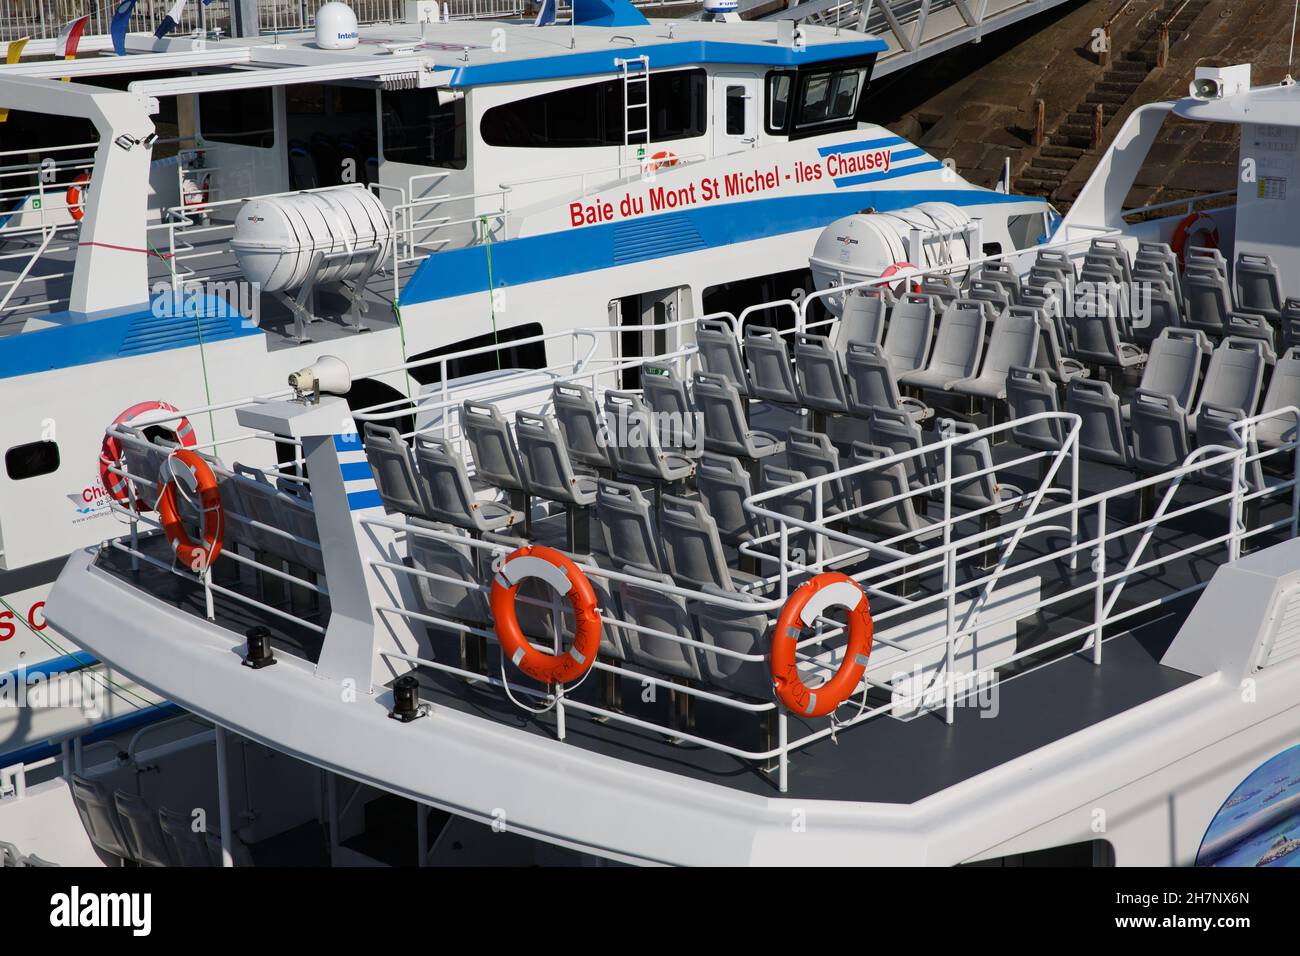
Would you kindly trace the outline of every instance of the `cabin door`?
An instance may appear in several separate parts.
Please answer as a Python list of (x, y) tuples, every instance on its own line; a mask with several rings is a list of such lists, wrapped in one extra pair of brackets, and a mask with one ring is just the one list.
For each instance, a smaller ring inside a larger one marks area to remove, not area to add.
[(725, 155), (754, 148), (758, 137), (760, 90), (760, 78), (752, 73), (723, 73), (713, 77), (713, 96), (711, 126), (713, 130), (713, 146), (715, 155)]

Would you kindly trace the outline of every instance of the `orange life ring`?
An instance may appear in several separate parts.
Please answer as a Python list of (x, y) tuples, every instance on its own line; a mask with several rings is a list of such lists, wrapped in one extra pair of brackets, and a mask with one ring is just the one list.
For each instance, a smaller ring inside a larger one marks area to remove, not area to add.
[(89, 190), (90, 176), (85, 172), (76, 177), (66, 191), (65, 200), (69, 213), (75, 222), (81, 222), (84, 218), (85, 213), (82, 201), (83, 191)]
[[(118, 466), (122, 455), (121, 443), (114, 435), (106, 435), (102, 442), (99, 460), (99, 474), (106, 492), (117, 502), (127, 504), (129, 497), (129, 483), (126, 478), (109, 470), (109, 465)], [(180, 411), (175, 407), (162, 401), (146, 401), (135, 404), (120, 414), (111, 424), (115, 425), (128, 423), (138, 416), (147, 412), (157, 410), (175, 413)], [(193, 448), (197, 443), (194, 430), (188, 419), (182, 417), (171, 429), (175, 434), (182, 447)], [(147, 510), (147, 505), (137, 495), (136, 510)]]
[[(887, 267), (881, 274), (880, 279), (886, 279), (902, 271), (916, 269), (915, 265), (909, 262), (895, 262)], [(920, 282), (914, 279), (912, 282), (912, 292), (917, 293), (921, 292), (921, 286)], [(901, 295), (904, 291), (905, 282), (900, 282), (899, 287), (892, 290), (896, 295)]]
[[(157, 508), (164, 531), (179, 561), (197, 572), (209, 569), (221, 552), (224, 518), (217, 478), (209, 466), (198, 453), (188, 449), (176, 449), (168, 460), (182, 462), (194, 473), (203, 521), (204, 538), (202, 544), (195, 543), (189, 537), (184, 527), (176, 500), (176, 480), (174, 476), (165, 483), (157, 503)], [(209, 514), (216, 515), (211, 523), (206, 519)]]
[(672, 151), (664, 150), (655, 153), (645, 162), (645, 171), (652, 172), (656, 172), (661, 168), (670, 168), (677, 165), (678, 161), (678, 157)]
[[(820, 717), (831, 713), (855, 692), (861, 680), (870, 655), (874, 630), (866, 594), (853, 579), (839, 572), (823, 572), (801, 585), (787, 600), (776, 623), (770, 651), (770, 671), (776, 694), (784, 706), (792, 712), (804, 717)], [(796, 650), (799, 634), (828, 608), (834, 606), (848, 608), (848, 641), (840, 668), (829, 680), (814, 689), (809, 689), (799, 676), (796, 659)]]
[[(508, 555), (493, 580), (490, 602), (495, 624), (495, 631), (505, 656), (526, 675), (545, 684), (568, 683), (582, 677), (592, 666), (598, 653), (601, 639), (601, 623), (595, 592), (589, 580), (572, 560), (557, 550), (543, 546), (524, 546)], [(522, 633), (515, 610), (516, 593), (522, 580), (534, 577), (544, 579), (558, 592), (567, 596), (576, 617), (576, 635), (568, 652), (551, 654), (533, 647)]]
[(1217, 224), (1210, 216), (1198, 212), (1189, 214), (1178, 223), (1171, 240), (1171, 249), (1176, 254), (1180, 272), (1186, 270), (1185, 253), (1191, 237), (1197, 230), (1197, 226), (1203, 224), (1202, 231), (1208, 232), (1202, 246), (1219, 249), (1220, 236)]

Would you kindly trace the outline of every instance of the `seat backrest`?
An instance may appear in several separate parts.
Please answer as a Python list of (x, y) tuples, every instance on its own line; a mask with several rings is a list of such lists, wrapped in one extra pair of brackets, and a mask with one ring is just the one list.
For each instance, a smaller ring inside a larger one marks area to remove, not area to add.
[(756, 535), (756, 518), (744, 509), (743, 502), (753, 494), (749, 472), (735, 456), (706, 453), (701, 457), (696, 473), (697, 488), (718, 528), (719, 537), (724, 544), (735, 547)]
[(1018, 277), (1008, 263), (994, 263), (990, 262), (983, 265), (974, 276), (975, 280), (982, 283), (990, 283), (998, 286), (1002, 289), (1008, 305), (1018, 304), (1021, 290), (1021, 285)]
[[(990, 470), (993, 466), (992, 454), (987, 435), (955, 443), (949, 453), (952, 469), (952, 479), (949, 494), (951, 503), (957, 507), (972, 510), (986, 508), (999, 502), (996, 474)], [(939, 435), (941, 439), (956, 438), (979, 431), (976, 425), (951, 419), (943, 419), (940, 424)]]
[(409, 447), (396, 428), (367, 421), (362, 428), (366, 455), (381, 499), (387, 511), (415, 516), (427, 517), (429, 513), (428, 486), (418, 472)]
[(801, 334), (796, 336), (795, 351), (795, 362), (798, 373), (797, 386), (802, 405), (828, 412), (837, 413), (847, 412), (848, 408), (841, 357), (825, 336)]
[(463, 402), (461, 421), (464, 432), (472, 450), (476, 477), (500, 488), (511, 490), (525, 490), (516, 444), (507, 420), (496, 405), (471, 401)]
[(130, 849), (114, 802), (104, 783), (73, 772), (70, 782), (73, 800), (86, 831), (93, 845), (109, 854), (125, 859), (131, 859)]
[(897, 375), (923, 368), (928, 358), (933, 337), (935, 321), (935, 299), (930, 295), (909, 293), (903, 296), (894, 307), (885, 334), (882, 354)]
[(627, 658), (631, 663), (672, 676), (687, 679), (698, 679), (700, 675), (699, 663), (695, 647), (647, 631), (653, 631), (695, 640), (696, 632), (684, 598), (664, 591), (674, 583), (667, 573), (649, 571), (629, 566), (624, 572), (638, 582), (617, 581), (615, 586), (620, 608), (620, 619), (637, 626), (636, 630), (624, 627)]
[(158, 810), (158, 823), (163, 834), (169, 845), (175, 865), (183, 867), (210, 867), (211, 863), (207, 848), (205, 834), (202, 830), (194, 831), (194, 818), (188, 813), (176, 811), (163, 807)]
[[(796, 491), (786, 492), (762, 502), (765, 509), (787, 518), (811, 524), (816, 520), (815, 490), (811, 485)], [(765, 492), (802, 484), (810, 478), (801, 471), (764, 463), (761, 473), (761, 490)], [(796, 563), (807, 563), (812, 550), (813, 532), (794, 525), (788, 525), (786, 545), (788, 549), (787, 558)], [(770, 518), (765, 518), (772, 526), (766, 529), (766, 533), (779, 533), (777, 537), (763, 546), (764, 552), (779, 557), (781, 552), (780, 527)]]
[(1243, 252), (1238, 255), (1235, 270), (1235, 284), (1238, 308), (1248, 311), (1260, 313), (1275, 319), (1280, 315), (1283, 303), (1281, 276), (1276, 266), (1269, 255), (1257, 255)]
[[(816, 479), (841, 470), (839, 453), (829, 436), (824, 433), (795, 428), (791, 428), (788, 433), (786, 445), (786, 460), (789, 468), (801, 472), (809, 479)], [(822, 485), (823, 513), (828, 514), (845, 508), (846, 502), (841, 484), (837, 479)]]
[[(908, 495), (909, 478), (901, 462), (895, 462), (888, 465), (879, 464), (869, 469), (852, 472), (845, 478), (852, 507), (865, 509), (851, 519), (853, 524), (864, 528), (880, 538), (889, 538), (918, 531), (924, 526), (915, 511), (912, 498)], [(894, 454), (891, 448), (856, 441), (851, 448), (851, 464), (855, 466), (871, 462), (880, 462)]]
[(722, 377), (735, 386), (741, 395), (748, 395), (748, 380), (738, 340), (727, 321), (706, 319), (697, 322), (696, 339), (701, 366), (704, 372)]
[(603, 536), (606, 551), (617, 569), (636, 567), (649, 571), (662, 572), (665, 568), (660, 539), (655, 526), (651, 503), (636, 485), (606, 480), (600, 480), (597, 484), (595, 514)]
[(1225, 408), (1238, 410), (1248, 416), (1253, 414), (1259, 401), (1266, 358), (1266, 345), (1261, 341), (1230, 336), (1224, 339), (1213, 352), (1197, 407), (1198, 412), (1208, 403)]
[(592, 391), (588, 386), (574, 382), (556, 384), (553, 388), (553, 404), (556, 418), (568, 449), (571, 461), (591, 467), (608, 469), (613, 467), (606, 424), (598, 408)]
[(996, 312), (1000, 312), (1012, 304), (1014, 304), (1008, 291), (1001, 283), (976, 278), (969, 281), (966, 297), (973, 300), (992, 303)]
[(943, 309), (960, 297), (960, 291), (946, 278), (935, 276), (927, 276), (922, 279), (919, 294), (928, 296), (937, 303), (938, 309)]
[(1073, 341), (1072, 353), (1083, 360), (1103, 365), (1121, 365), (1120, 336), (1115, 308), (1115, 301), (1107, 288), (1094, 284), (1080, 283), (1074, 310), (1068, 321)]
[(468, 531), (449, 524), (432, 522), (413, 517), (410, 522), (413, 527), (464, 540), (465, 544), (444, 538), (411, 532), (407, 533), (407, 552), (413, 567), (436, 577), (414, 574), (409, 576), (417, 601), (424, 613), (457, 621), (481, 625), (491, 621), (487, 596), (480, 586), (480, 558), (469, 544)]
[(987, 315), (982, 303), (969, 299), (958, 299), (946, 308), (940, 323), (934, 347), (927, 370), (954, 379), (966, 378), (975, 374), (983, 354)]
[(835, 348), (842, 353), (850, 342), (881, 342), (890, 312), (888, 293), (883, 293), (878, 289), (848, 290), (844, 296), (844, 303), (839, 324), (835, 333)]
[(1188, 246), (1185, 251), (1184, 258), (1186, 270), (1207, 269), (1217, 273), (1227, 279), (1227, 260), (1218, 248), (1199, 246)]
[(1189, 409), (1199, 383), (1202, 356), (1211, 354), (1211, 347), (1204, 333), (1198, 330), (1166, 329), (1152, 344), (1147, 363), (1139, 386), (1146, 391), (1171, 395), (1182, 410)]
[(703, 420), (704, 442), (707, 449), (728, 455), (744, 457), (749, 456), (750, 450), (746, 437), (749, 431), (744, 415), (743, 399), (734, 384), (721, 375), (700, 372), (695, 374), (694, 387), (696, 406)]
[(1267, 393), (1260, 411), (1267, 412), (1290, 406), (1300, 407), (1300, 347), (1293, 346), (1287, 350), (1275, 364)]
[(874, 408), (898, 409), (902, 403), (893, 368), (877, 346), (869, 343), (850, 343), (846, 361), (846, 374), (848, 382), (850, 411), (859, 416), (870, 417)]
[[(752, 656), (767, 655), (768, 614), (760, 610), (746, 611), (704, 601), (693, 601), (688, 604), (695, 617), (701, 642), (716, 648)], [(769, 668), (764, 660), (753, 661), (698, 648), (702, 679), (716, 686), (744, 695), (762, 700), (770, 699), (772, 686)], [(762, 599), (745, 593), (729, 593), (709, 585), (702, 589), (706, 594), (746, 603), (759, 603)]]
[(1012, 440), (1025, 447), (1038, 450), (1057, 451), (1064, 445), (1065, 423), (1060, 419), (1046, 418), (1028, 422), (1020, 421), (1039, 414), (1060, 412), (1056, 386), (1046, 368), (1012, 367), (1008, 373), (1006, 388), (1010, 417), (1015, 423), (1011, 430)]
[(610, 448), (618, 472), (656, 478), (664, 477), (664, 468), (658, 431), (655, 426), (655, 418), (638, 393), (630, 392), (606, 391), (604, 413), (609, 426)]
[(143, 501), (146, 510), (153, 510), (161, 491), (160, 469), (168, 456), (169, 450), (180, 446), (176, 443), (161, 437), (150, 440), (142, 429), (127, 427), (126, 431), (139, 441), (149, 441), (150, 447), (146, 449), (129, 442), (122, 442), (123, 460), (126, 471), (137, 481), (133, 481), (137, 497)]
[[(296, 495), (290, 495), (270, 484), (261, 471), (237, 462), (232, 468), (237, 477), (239, 500), (244, 504), (244, 514), (263, 526), (250, 529), (257, 547), (285, 560), (309, 567), (319, 572), (323, 570), (323, 561), (314, 514), (308, 504)], [(290, 533), (315, 544), (305, 544), (286, 537), (276, 531)]]
[(666, 571), (683, 586), (697, 588), (710, 584), (727, 591), (735, 590), (716, 525), (703, 501), (666, 495), (661, 500), (660, 524)]
[(1008, 370), (1014, 365), (1029, 367), (1034, 365), (1037, 355), (1039, 334), (1035, 313), (1026, 314), (1014, 308), (1008, 308), (995, 320), (990, 336), (987, 351), (979, 377), (987, 380), (1004, 381)]
[(133, 860), (151, 866), (178, 866), (180, 862), (173, 857), (171, 847), (161, 831), (156, 811), (139, 795), (119, 789), (114, 793), (115, 805)]
[(1085, 267), (1106, 265), (1114, 272), (1117, 271), (1119, 279), (1126, 284), (1131, 284), (1132, 279), (1130, 258), (1127, 251), (1120, 240), (1100, 237), (1092, 240), (1084, 259)]
[(481, 529), (479, 506), (468, 475), (463, 456), (445, 439), (417, 434), (415, 452), (418, 470), (429, 485), (429, 514), (431, 519), (471, 529)]
[(661, 447), (676, 449), (693, 457), (697, 455), (701, 438), (696, 427), (695, 410), (685, 383), (671, 366), (654, 363), (646, 363), (642, 366), (640, 379), (644, 401), (650, 410), (655, 413)]
[[(892, 454), (901, 454), (921, 449), (925, 444), (921, 426), (904, 411), (896, 411), (878, 408), (874, 410), (868, 424), (866, 444), (890, 449)], [(926, 455), (912, 455), (902, 465), (911, 482), (928, 484), (932, 480), (931, 465)]]
[(1183, 278), (1185, 302), (1185, 322), (1188, 327), (1201, 329), (1212, 334), (1223, 334), (1231, 308), (1230, 294), (1225, 277), (1217, 272), (1207, 270), (1187, 271)]
[(1150, 392), (1140, 388), (1134, 393), (1130, 406), (1130, 428), (1132, 437), (1134, 466), (1143, 474), (1158, 474), (1182, 464), (1189, 452), (1189, 447), (1185, 409), (1176, 404), (1175, 397), (1169, 394)]
[(1165, 328), (1180, 328), (1183, 324), (1182, 311), (1175, 298), (1171, 288), (1162, 274), (1144, 269), (1136, 269), (1135, 274), (1134, 312), (1132, 318), (1132, 336), (1136, 342), (1149, 343), (1155, 340)]
[(578, 482), (564, 439), (556, 421), (549, 417), (522, 411), (517, 411), (515, 433), (526, 486), (530, 494), (566, 504), (585, 504), (577, 495)]
[(748, 365), (751, 396), (780, 404), (799, 405), (799, 400), (787, 345), (776, 329), (751, 325), (745, 329), (744, 350)]
[(1131, 462), (1127, 432), (1124, 426), (1118, 398), (1107, 382), (1082, 379), (1074, 379), (1067, 385), (1065, 412), (1080, 416), (1079, 447), (1083, 458), (1127, 469)]

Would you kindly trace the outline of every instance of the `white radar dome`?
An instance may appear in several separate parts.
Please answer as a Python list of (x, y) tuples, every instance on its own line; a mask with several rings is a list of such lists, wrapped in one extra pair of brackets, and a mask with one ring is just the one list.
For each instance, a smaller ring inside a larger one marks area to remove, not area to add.
[(355, 48), (360, 40), (357, 16), (348, 5), (342, 2), (330, 2), (323, 5), (316, 14), (315, 27), (315, 41), (318, 48), (329, 50), (342, 50)]
[(716, 14), (737, 12), (739, 0), (704, 0), (703, 6), (704, 12)]

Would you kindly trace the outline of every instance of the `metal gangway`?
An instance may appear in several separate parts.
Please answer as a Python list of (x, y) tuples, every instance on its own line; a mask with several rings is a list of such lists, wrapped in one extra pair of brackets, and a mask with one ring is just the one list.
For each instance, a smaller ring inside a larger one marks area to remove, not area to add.
[(741, 0), (739, 9), (743, 18), (748, 11), (757, 12), (760, 20), (794, 19), (816, 25), (855, 30), (878, 36), (888, 44), (889, 49), (880, 55), (873, 75), (882, 76), (970, 42), (978, 42), (984, 37), (1027, 18), (1062, 5), (1067, 0), (801, 0), (790, 0), (784, 9), (764, 14), (762, 8), (770, 6), (771, 0)]

